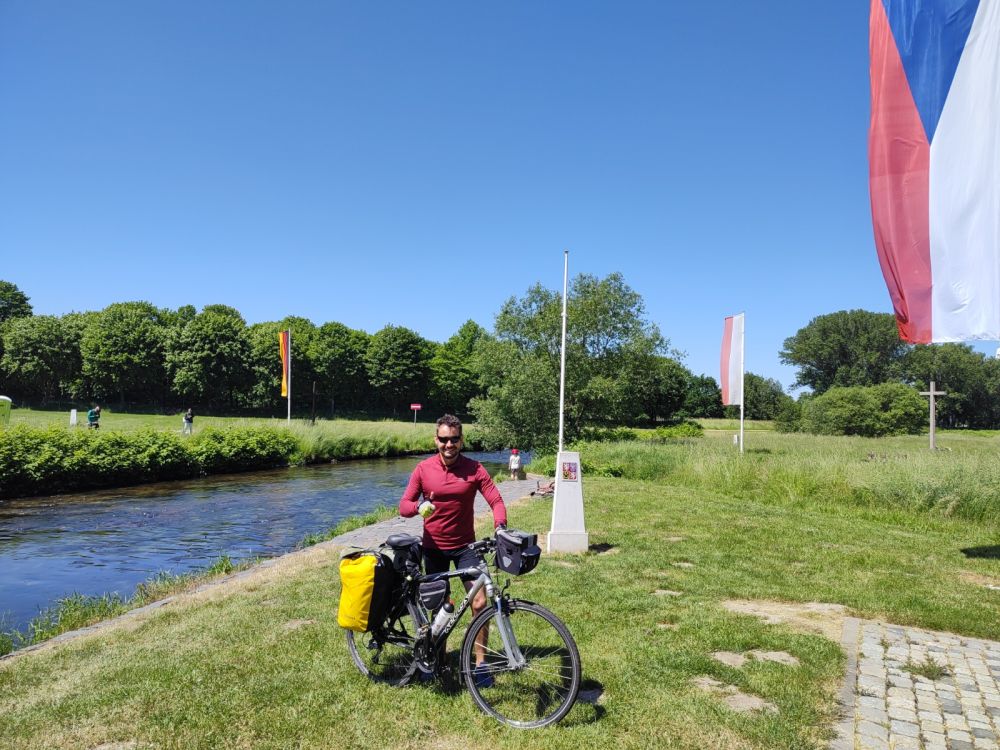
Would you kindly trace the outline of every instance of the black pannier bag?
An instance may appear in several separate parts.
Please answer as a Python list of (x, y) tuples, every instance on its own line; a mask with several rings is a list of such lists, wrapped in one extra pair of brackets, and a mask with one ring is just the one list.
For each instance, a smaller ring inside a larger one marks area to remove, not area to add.
[(448, 594), (449, 588), (448, 582), (445, 578), (441, 580), (422, 582), (419, 587), (419, 595), (422, 605), (427, 609), (433, 611), (437, 610), (443, 605)]
[(537, 535), (522, 531), (501, 529), (497, 531), (496, 536), (497, 547), (495, 563), (500, 570), (515, 575), (525, 574), (533, 570), (539, 562), (541, 551), (537, 544)]

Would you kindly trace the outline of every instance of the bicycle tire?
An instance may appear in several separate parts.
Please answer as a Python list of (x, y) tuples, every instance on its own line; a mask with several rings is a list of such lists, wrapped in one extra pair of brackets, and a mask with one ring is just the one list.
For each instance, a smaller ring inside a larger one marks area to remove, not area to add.
[[(568, 713), (576, 701), (581, 681), (581, 663), (578, 649), (568, 629), (556, 616), (544, 607), (525, 600), (509, 600), (507, 613), (515, 638), (528, 663), (521, 669), (510, 669), (495, 621), (498, 614), (492, 606), (481, 612), (470, 625), (465, 635), (461, 649), (461, 671), (467, 687), (475, 703), (483, 712), (512, 727), (530, 729), (543, 727), (559, 721)], [(476, 636), (487, 628), (484, 667), (492, 679), (491, 686), (477, 685), (475, 646)]]
[(373, 681), (394, 686), (402, 686), (408, 684), (417, 668), (414, 650), (416, 627), (409, 611), (405, 607), (401, 613), (392, 613), (383, 626), (372, 632), (364, 632), (346, 631), (347, 646), (354, 663), (361, 673)]

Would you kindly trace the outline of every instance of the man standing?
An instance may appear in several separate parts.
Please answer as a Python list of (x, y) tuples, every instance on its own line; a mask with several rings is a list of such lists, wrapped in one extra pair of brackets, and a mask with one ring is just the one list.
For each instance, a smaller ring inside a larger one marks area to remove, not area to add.
[[(474, 524), (474, 502), (477, 490), (482, 493), (492, 509), (495, 527), (506, 526), (506, 509), (502, 498), (485, 468), (478, 462), (461, 455), (462, 441), (462, 424), (455, 416), (447, 414), (437, 420), (435, 437), (437, 454), (419, 463), (413, 472), (399, 504), (400, 515), (411, 518), (419, 513), (424, 519), (423, 552), (426, 574), (446, 572), (452, 563), (459, 569), (476, 566), (482, 559), (466, 546), (476, 540)], [(484, 640), (476, 646), (476, 681), (483, 686), (492, 685), (492, 676), (480, 668), (485, 657)], [(473, 617), (486, 606), (486, 595), (481, 590), (472, 601)], [(464, 580), (466, 588), (471, 588), (472, 580)]]

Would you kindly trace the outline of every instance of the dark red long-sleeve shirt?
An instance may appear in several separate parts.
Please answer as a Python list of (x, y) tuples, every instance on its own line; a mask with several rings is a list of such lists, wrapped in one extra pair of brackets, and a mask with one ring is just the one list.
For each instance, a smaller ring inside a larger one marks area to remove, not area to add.
[(475, 541), (474, 516), (474, 503), (477, 490), (481, 492), (491, 507), (495, 525), (506, 524), (506, 509), (501, 495), (484, 467), (478, 462), (460, 455), (451, 466), (445, 466), (437, 454), (420, 462), (412, 473), (405, 491), (399, 503), (400, 514), (404, 517), (416, 516), (418, 506), (424, 499), (431, 500), (436, 509), (432, 516), (424, 520), (423, 545), (427, 547), (444, 550), (457, 549)]

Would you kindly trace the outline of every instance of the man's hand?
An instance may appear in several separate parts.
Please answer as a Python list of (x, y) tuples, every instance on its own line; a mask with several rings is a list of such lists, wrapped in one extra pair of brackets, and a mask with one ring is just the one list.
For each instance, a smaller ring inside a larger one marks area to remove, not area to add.
[(418, 512), (421, 517), (425, 519), (429, 518), (433, 514), (436, 509), (436, 506), (428, 500), (425, 500), (418, 505)]

